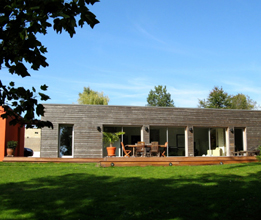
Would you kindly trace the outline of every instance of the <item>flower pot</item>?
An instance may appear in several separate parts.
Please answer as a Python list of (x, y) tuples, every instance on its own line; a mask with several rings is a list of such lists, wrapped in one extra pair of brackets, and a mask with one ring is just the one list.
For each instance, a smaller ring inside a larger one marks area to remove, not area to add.
[(110, 156), (116, 156), (115, 151), (116, 153), (116, 147), (109, 147), (105, 148), (107, 149), (107, 155)]
[(13, 157), (14, 151), (15, 150), (11, 148), (7, 148), (7, 157)]

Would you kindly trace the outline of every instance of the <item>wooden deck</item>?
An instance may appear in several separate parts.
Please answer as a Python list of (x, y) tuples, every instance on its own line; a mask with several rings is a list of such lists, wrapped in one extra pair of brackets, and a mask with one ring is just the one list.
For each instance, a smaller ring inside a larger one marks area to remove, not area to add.
[(191, 165), (189, 166), (196, 165), (209, 165), (228, 164), (243, 163), (258, 162), (258, 160), (253, 156), (247, 156), (249, 157), (243, 156), (239, 156), (235, 157), (158, 157), (139, 157), (121, 158), (117, 157), (113, 158), (113, 157), (109, 158), (109, 157), (106, 158), (100, 163), (102, 167), (115, 166), (182, 166)]
[(122, 157), (116, 157), (94, 158), (44, 158), (22, 157), (5, 157), (3, 162), (26, 162), (45, 163), (49, 162), (60, 163), (96, 163), (101, 164), (99, 165), (103, 167), (118, 166), (183, 166), (206, 165), (211, 165), (230, 164), (243, 163), (258, 162), (255, 156), (236, 156), (232, 157), (132, 157), (128, 158)]
[(3, 162), (27, 162), (44, 163), (50, 162), (59, 163), (101, 163), (99, 162), (103, 160), (103, 158), (46, 158), (28, 157), (4, 157)]

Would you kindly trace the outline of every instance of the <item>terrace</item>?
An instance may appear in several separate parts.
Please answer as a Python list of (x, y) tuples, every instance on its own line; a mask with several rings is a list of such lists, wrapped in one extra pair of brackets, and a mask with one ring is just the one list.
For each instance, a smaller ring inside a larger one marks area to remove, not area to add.
[(99, 166), (106, 167), (116, 166), (114, 167), (133, 166), (184, 166), (207, 165), (218, 165), (229, 164), (248, 163), (259, 162), (255, 156), (232, 156), (230, 157), (128, 157), (130, 158), (122, 157), (116, 157), (94, 158), (44, 158), (22, 157), (4, 157), (3, 162), (22, 162), (45, 163), (50, 162), (57, 163), (95, 163)]

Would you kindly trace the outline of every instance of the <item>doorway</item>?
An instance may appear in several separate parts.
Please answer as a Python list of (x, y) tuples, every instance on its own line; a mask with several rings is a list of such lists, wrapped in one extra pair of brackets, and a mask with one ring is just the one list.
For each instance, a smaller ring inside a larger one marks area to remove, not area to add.
[[(141, 141), (141, 126), (137, 126), (133, 127), (131, 126), (127, 127), (117, 126), (110, 126), (108, 125), (103, 127), (103, 131), (108, 132), (114, 133), (123, 131), (125, 134), (120, 136), (119, 140), (112, 145), (115, 147), (116, 147), (116, 153), (115, 151), (117, 157), (122, 156), (124, 155), (122, 147), (120, 142), (123, 142), (125, 146), (126, 145), (133, 145), (139, 141)], [(107, 152), (106, 147), (110, 145), (108, 144), (104, 144), (103, 151), (103, 155), (104, 157), (107, 156)], [(126, 147), (127, 150), (128, 149), (134, 150), (131, 148)]]
[(59, 157), (73, 157), (74, 150), (73, 143), (74, 143), (73, 138), (74, 134), (73, 129), (73, 125), (70, 125), (63, 124), (59, 125)]
[(235, 128), (234, 131), (234, 137), (235, 147), (235, 151), (243, 151), (244, 149), (244, 129), (242, 128)]

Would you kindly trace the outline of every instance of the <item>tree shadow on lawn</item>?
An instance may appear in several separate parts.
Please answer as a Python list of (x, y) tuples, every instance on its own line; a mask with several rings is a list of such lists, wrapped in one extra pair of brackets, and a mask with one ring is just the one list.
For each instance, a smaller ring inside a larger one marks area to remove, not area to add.
[[(98, 176), (81, 173), (65, 175), (57, 177), (51, 177), (39, 178), (25, 182), (2, 184), (0, 186), (0, 218), (7, 213), (11, 213), (19, 219), (134, 219), (177, 219), (182, 220), (205, 219), (260, 219), (261, 185), (261, 180), (257, 178), (261, 172), (254, 174), (250, 174), (246, 177), (234, 175), (228, 175), (206, 174), (186, 178), (182, 177), (178, 178), (160, 179), (122, 178), (118, 178), (111, 176)], [(11, 215), (8, 219), (13, 219)]]

